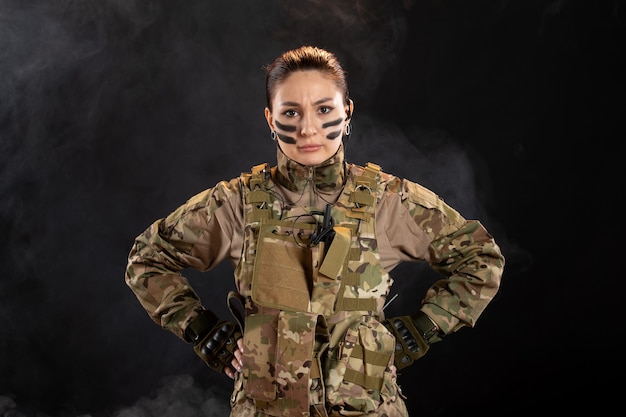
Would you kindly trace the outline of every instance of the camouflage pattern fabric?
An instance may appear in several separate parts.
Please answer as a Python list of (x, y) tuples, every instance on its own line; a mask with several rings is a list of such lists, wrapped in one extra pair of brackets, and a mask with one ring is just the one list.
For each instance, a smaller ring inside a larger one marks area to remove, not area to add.
[[(321, 167), (304, 167), (286, 158), (278, 149), (278, 165), (261, 164), (245, 174), (197, 194), (165, 218), (156, 221), (137, 237), (129, 256), (125, 280), (152, 319), (184, 340), (184, 330), (202, 308), (199, 298), (181, 272), (188, 267), (204, 271), (229, 258), (235, 267), (235, 284), (245, 303), (244, 371), (237, 375), (231, 399), (232, 416), (316, 415), (316, 405), (329, 415), (408, 416), (391, 356), (386, 355), (391, 335), (379, 322), (385, 319), (383, 310), (393, 281), (388, 272), (401, 261), (425, 261), (443, 277), (434, 283), (423, 298), (421, 308), (447, 334), (474, 324), (498, 290), (505, 261), (497, 244), (478, 221), (466, 220), (429, 189), (383, 172), (374, 163), (361, 166), (344, 163), (342, 149)], [(330, 201), (336, 235), (329, 247), (309, 245), (312, 233), (323, 220), (324, 205)], [(386, 229), (377, 237), (375, 226), (379, 223)], [(286, 268), (275, 268), (277, 256)]]
[(392, 335), (387, 332), (383, 325), (378, 322), (371, 316), (363, 316), (361, 321), (354, 322), (347, 330), (340, 341), (333, 349), (327, 361), (325, 372), (326, 396), (331, 408), (338, 411), (345, 410), (367, 414), (375, 412), (386, 399), (389, 401), (397, 395), (397, 389), (390, 383), (393, 378), (392, 366), (395, 347), (395, 340)]
[[(397, 402), (397, 391), (393, 369), (394, 338), (372, 316), (380, 312), (392, 280), (380, 265), (375, 242), (374, 217), (377, 198), (379, 166), (368, 167), (353, 181), (348, 181), (331, 211), (337, 233), (329, 248), (310, 245), (311, 235), (316, 229), (315, 224), (323, 221), (318, 214), (308, 216), (309, 224), (297, 220), (307, 218), (275, 206), (273, 177), (281, 177), (280, 171), (271, 171), (265, 163), (254, 168), (252, 174), (242, 176), (242, 187), (246, 191), (246, 254), (236, 272), (238, 289), (247, 300), (248, 317), (246, 321), (244, 341), (245, 369), (242, 380), (246, 403), (253, 398), (256, 407), (269, 415), (306, 415), (311, 406), (321, 401), (337, 412), (373, 413), (389, 398)], [(320, 398), (310, 388), (315, 385), (310, 378), (315, 341), (327, 336), (333, 349), (329, 359), (319, 364), (325, 369), (320, 383), (325, 385), (326, 398)], [(321, 172), (324, 183), (334, 184), (334, 179), (344, 175), (333, 175), (332, 169), (314, 170), (308, 167), (292, 167), (283, 178), (295, 184), (302, 178), (310, 178)], [(315, 317), (328, 317), (332, 322), (327, 334), (319, 334)], [(331, 160), (329, 167), (342, 167)]]

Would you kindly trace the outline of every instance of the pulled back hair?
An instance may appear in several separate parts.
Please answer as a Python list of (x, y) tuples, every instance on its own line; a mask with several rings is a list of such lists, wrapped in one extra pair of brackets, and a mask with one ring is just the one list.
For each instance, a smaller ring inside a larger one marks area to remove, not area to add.
[(272, 111), (272, 106), (271, 102), (277, 87), (282, 82), (292, 73), (297, 71), (312, 70), (320, 71), (330, 78), (343, 93), (345, 104), (349, 104), (349, 94), (345, 71), (337, 58), (333, 53), (318, 47), (305, 45), (285, 52), (276, 58), (273, 63), (265, 67), (266, 75), (266, 95), (267, 107)]

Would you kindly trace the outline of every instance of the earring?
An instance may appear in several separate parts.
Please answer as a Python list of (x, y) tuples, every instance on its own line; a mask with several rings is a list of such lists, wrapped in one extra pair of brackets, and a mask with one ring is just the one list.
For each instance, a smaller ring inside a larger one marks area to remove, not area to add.
[(276, 141), (276, 132), (272, 130), (271, 133), (271, 139), (274, 141)]
[(345, 136), (350, 136), (351, 134), (351, 129), (352, 131), (351, 125), (352, 124), (348, 123), (345, 128)]

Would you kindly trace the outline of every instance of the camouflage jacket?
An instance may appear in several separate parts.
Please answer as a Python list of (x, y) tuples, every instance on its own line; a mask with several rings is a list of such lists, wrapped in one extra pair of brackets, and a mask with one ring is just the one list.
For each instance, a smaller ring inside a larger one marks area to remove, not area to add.
[[(337, 349), (354, 323), (373, 329), (372, 334), (385, 333), (378, 322), (384, 318), (383, 307), (393, 281), (387, 273), (401, 262), (425, 261), (441, 276), (416, 303), (447, 334), (466, 326), (472, 326), (498, 291), (505, 259), (495, 241), (478, 221), (465, 219), (431, 191), (413, 182), (382, 172), (373, 164), (363, 167), (345, 163), (342, 147), (335, 156), (318, 167), (304, 167), (290, 160), (278, 149), (278, 166), (258, 165), (256, 177), (245, 174), (197, 194), (165, 218), (158, 220), (137, 237), (130, 255), (125, 280), (154, 321), (184, 339), (184, 329), (204, 306), (181, 272), (188, 267), (204, 271), (229, 258), (235, 269), (236, 287), (246, 300), (246, 328), (262, 329), (248, 340), (266, 338), (261, 321), (282, 314), (281, 323), (296, 323), (313, 331), (310, 338), (327, 331), (329, 349)], [(343, 237), (359, 235), (360, 252), (371, 253), (373, 262), (350, 254), (350, 245), (311, 245), (311, 235), (324, 220), (324, 211), (328, 203), (332, 203), (337, 243)], [(302, 285), (282, 291), (283, 296), (276, 300), (276, 281), (255, 278), (256, 285), (252, 285), (252, 276), (276, 277), (298, 267)], [(261, 381), (256, 385), (249, 384), (247, 393), (261, 402), (276, 399), (272, 388)], [(303, 268), (293, 247), (303, 247), (313, 252), (311, 264)], [(252, 367), (243, 379), (249, 382), (256, 377), (254, 357), (249, 357)], [(314, 252), (331, 253), (336, 262), (324, 263)], [(311, 354), (320, 349), (320, 340), (311, 340)], [(318, 277), (317, 285), (307, 281), (307, 274)], [(264, 258), (261, 244), (272, 248)], [(347, 278), (348, 271), (354, 271), (361, 278)], [(393, 361), (378, 364), (385, 371)], [(274, 330), (285, 332), (277, 321)], [(352, 257), (350, 268), (343, 260)], [(254, 352), (254, 346), (249, 345), (245, 351)], [(338, 296), (325, 297), (329, 290)], [(270, 245), (290, 241), (290, 245)], [(393, 368), (390, 381), (395, 384)], [(267, 228), (266, 238), (259, 239)]]

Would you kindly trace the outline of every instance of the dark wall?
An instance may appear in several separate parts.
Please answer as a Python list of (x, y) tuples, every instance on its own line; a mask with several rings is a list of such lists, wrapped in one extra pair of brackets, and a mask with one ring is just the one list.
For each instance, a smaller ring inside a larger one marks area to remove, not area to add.
[[(309, 42), (335, 51), (348, 70), (351, 94), (356, 106), (347, 158), (352, 162), (376, 161), (388, 172), (407, 177), (431, 188), (469, 218), (479, 218), (494, 235), (508, 260), (500, 292), (473, 329), (464, 329), (432, 348), (427, 357), (399, 376), (412, 416), (503, 415), (523, 411), (609, 406), (614, 388), (601, 375), (623, 370), (619, 333), (621, 324), (621, 217), (617, 199), (625, 194), (620, 179), (624, 146), (624, 2), (620, 0), (486, 1), (439, 0), (281, 1), (124, 0), (78, 1), (0, 1), (0, 315), (0, 416), (226, 416), (231, 381), (208, 370), (186, 344), (153, 324), (123, 281), (126, 257), (135, 236), (195, 193), (249, 169), (254, 164), (274, 161), (275, 149), (262, 113), (265, 103), (263, 66), (284, 50)], [(403, 265), (393, 272), (399, 297), (390, 307), (390, 313), (409, 314), (434, 276), (423, 266)], [(225, 294), (233, 285), (230, 265), (221, 265), (211, 272), (187, 274), (205, 302), (226, 318)]]

